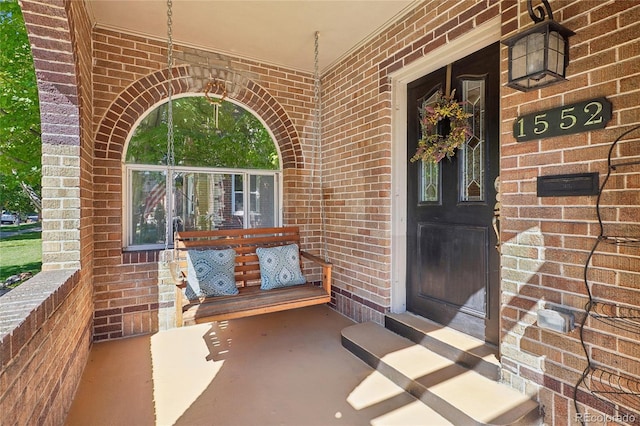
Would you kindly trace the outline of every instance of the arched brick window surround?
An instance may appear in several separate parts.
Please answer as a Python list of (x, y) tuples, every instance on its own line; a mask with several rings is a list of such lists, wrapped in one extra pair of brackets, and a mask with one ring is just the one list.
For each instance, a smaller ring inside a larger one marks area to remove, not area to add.
[[(154, 105), (166, 98), (167, 70), (160, 70), (133, 83), (120, 94), (113, 103), (100, 124), (96, 137), (95, 154), (97, 159), (108, 159), (121, 161), (127, 136), (133, 130), (133, 126), (142, 115)], [(261, 117), (272, 132), (280, 149), (283, 169), (302, 168), (304, 164), (299, 138), (296, 130), (292, 122), (283, 108), (266, 90), (254, 82), (249, 80), (246, 87), (242, 89), (234, 99), (250, 108)], [(206, 83), (195, 79), (189, 74), (190, 66), (184, 65), (174, 68), (173, 90), (176, 95), (191, 92), (200, 92)]]

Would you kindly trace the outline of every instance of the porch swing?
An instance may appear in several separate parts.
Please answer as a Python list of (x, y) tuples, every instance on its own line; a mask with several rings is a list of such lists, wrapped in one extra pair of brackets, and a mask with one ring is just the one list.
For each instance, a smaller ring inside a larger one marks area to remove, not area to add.
[[(232, 319), (327, 303), (331, 301), (331, 279), (332, 265), (328, 261), (300, 249), (300, 231), (298, 226), (175, 232), (173, 254), (168, 266), (176, 286), (176, 322), (179, 326)], [(171, 0), (167, 1), (168, 44), (168, 62), (167, 159), (167, 174), (172, 176), (175, 163), (174, 150), (172, 95), (173, 61), (172, 19)], [(318, 31), (315, 36), (314, 100), (315, 104), (312, 182), (314, 177), (316, 149), (320, 142), (320, 78), (318, 68)], [(305, 259), (310, 262), (312, 267), (321, 269), (321, 283), (308, 282), (302, 273)], [(326, 240), (324, 236), (324, 204), (321, 200), (323, 250), (326, 258)], [(174, 229), (167, 223), (165, 250), (169, 249), (169, 236)], [(173, 191), (167, 191), (167, 208), (171, 208)], [(208, 99), (214, 107), (214, 113), (217, 118), (219, 102)], [(217, 80), (212, 85), (224, 87), (224, 83)], [(207, 85), (207, 92), (213, 87)]]

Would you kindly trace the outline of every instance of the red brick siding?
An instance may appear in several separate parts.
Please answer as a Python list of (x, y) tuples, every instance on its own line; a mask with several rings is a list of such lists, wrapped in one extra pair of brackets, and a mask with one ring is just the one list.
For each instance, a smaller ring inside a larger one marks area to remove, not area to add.
[[(596, 220), (595, 197), (536, 197), (536, 176), (599, 171), (602, 180), (607, 171), (606, 157), (611, 143), (626, 130), (640, 123), (640, 88), (637, 84), (640, 62), (637, 35), (640, 31), (640, 1), (585, 2), (581, 1), (556, 1), (552, 3), (555, 19), (577, 33), (570, 40), (570, 63), (566, 82), (537, 91), (522, 93), (502, 86), (502, 144), (501, 175), (503, 214), (501, 223), (503, 246), (502, 272), (503, 282), (502, 361), (505, 368), (504, 379), (524, 390), (536, 388), (550, 424), (573, 424), (577, 422), (573, 402), (573, 388), (586, 366), (578, 328), (566, 336), (539, 329), (536, 322), (536, 309), (547, 305), (560, 305), (576, 310), (578, 319), (582, 319), (587, 297), (583, 276), (585, 262), (599, 232)], [(513, 139), (512, 124), (517, 116), (597, 97), (605, 97), (613, 103), (613, 117), (604, 130), (520, 143)], [(601, 245), (591, 264), (588, 275), (594, 297), (616, 303), (631, 304), (640, 310), (640, 253), (638, 248), (616, 248)], [(639, 378), (640, 372), (630, 367), (639, 363), (638, 351), (620, 351), (638, 338), (589, 318), (584, 331), (586, 345), (595, 361)], [(602, 199), (604, 220), (639, 237), (640, 208), (636, 182), (640, 173), (640, 168), (628, 168), (612, 178)], [(503, 38), (532, 23), (521, 1), (519, 16), (515, 5), (503, 14)], [(610, 415), (622, 414), (582, 390), (578, 400), (594, 409)], [(507, 83), (507, 48), (503, 47), (502, 82)], [(639, 156), (638, 141), (640, 133), (635, 133), (635, 156)], [(625, 148), (628, 154), (631, 149), (628, 142)]]
[[(624, 131), (640, 123), (639, 88), (640, 51), (637, 44), (639, 1), (588, 2), (575, 0), (553, 1), (555, 19), (578, 33), (571, 40), (571, 62), (567, 82), (527, 94), (501, 88), (502, 264), (502, 321), (501, 350), (504, 381), (540, 399), (549, 424), (574, 424), (573, 387), (586, 364), (577, 330), (562, 336), (537, 327), (535, 308), (556, 304), (575, 309), (579, 317), (586, 301), (586, 290), (580, 277), (591, 245), (600, 231), (595, 220), (595, 197), (537, 198), (535, 177), (559, 173), (594, 171), (605, 172), (607, 146)], [(335, 306), (357, 320), (380, 320), (390, 305), (391, 221), (391, 96), (388, 75), (490, 19), (501, 15), (503, 38), (531, 24), (523, 1), (488, 1), (442, 2), (433, 0), (424, 3), (332, 67), (323, 76), (322, 196), (326, 203), (329, 258), (334, 264)], [(156, 311), (159, 307), (156, 257), (122, 253), (122, 188), (120, 163), (125, 139), (136, 119), (161, 98), (164, 46), (151, 40), (97, 29), (92, 34), (95, 62), (92, 79), (87, 80), (87, 45), (76, 45), (87, 27), (77, 25), (74, 49), (64, 28), (59, 35), (57, 25), (30, 25), (29, 30), (43, 56), (51, 50), (61, 50), (66, 66), (39, 64), (41, 96), (46, 102), (53, 86), (70, 96), (72, 111), (82, 111), (69, 135), (53, 135), (46, 141), (56, 143), (91, 151), (85, 136), (85, 100), (93, 106), (93, 128), (97, 139), (92, 171), (88, 158), (80, 162), (80, 196), (92, 197), (85, 183), (92, 173), (96, 201), (81, 200), (81, 250), (91, 250), (91, 237), (84, 238), (84, 217), (93, 207), (95, 324), (98, 339), (153, 331), (157, 326)], [(255, 110), (264, 118), (283, 122), (285, 136), (277, 137), (285, 159), (285, 222), (304, 225), (308, 245), (320, 249), (319, 194), (310, 193), (312, 176), (317, 180), (312, 187), (318, 189), (319, 177), (312, 175), (312, 76), (231, 57), (233, 64), (250, 75), (257, 88), (251, 90)], [(511, 133), (512, 122), (519, 115), (604, 95), (613, 102), (614, 117), (605, 130), (517, 144)], [(637, 248), (607, 248), (595, 255), (588, 273), (594, 296), (611, 302), (640, 305), (638, 285), (640, 257)], [(588, 319), (583, 334), (593, 360), (638, 377), (637, 336)], [(627, 190), (640, 188), (640, 173), (635, 169), (612, 178), (610, 191), (603, 197), (605, 221), (610, 228), (635, 231), (639, 221), (638, 198)], [(178, 47), (179, 66), (189, 75), (184, 87), (203, 79), (202, 64), (221, 55)], [(581, 390), (578, 400), (603, 414), (621, 414)], [(66, 118), (64, 106), (43, 115), (51, 125)], [(54, 9), (33, 15), (63, 16), (59, 6), (33, 3), (33, 7)], [(502, 83), (507, 83), (507, 50), (502, 48)], [(85, 12), (73, 5), (67, 12), (82, 21)], [(637, 143), (622, 146), (621, 153), (637, 152)], [(84, 81), (93, 81), (93, 98), (84, 91)], [(99, 129), (110, 120), (113, 131)], [(75, 68), (77, 75), (69, 78), (68, 70)], [(48, 84), (61, 76), (63, 84)]]
[(334, 264), (333, 276), (336, 288), (336, 304), (340, 311), (359, 321), (374, 320), (382, 323), (382, 314), (390, 309), (391, 301), (391, 128), (391, 88), (389, 74), (411, 63), (475, 27), (500, 14), (501, 6), (497, 1), (476, 1), (454, 2), (430, 1), (420, 5), (413, 11), (329, 70), (323, 77), (323, 196), (326, 204), (330, 258)]
[(91, 285), (81, 280), (79, 271), (74, 274), (69, 271), (58, 270), (41, 273), (0, 299), (0, 310), (3, 314), (0, 320), (0, 424), (6, 425), (51, 424), (63, 424), (74, 397), (87, 361), (91, 340)]
[(91, 31), (89, 16), (85, 7), (80, 2), (66, 2), (72, 30), (71, 38), (75, 53), (74, 59), (77, 72), (78, 90), (79, 96), (78, 100), (80, 120), (80, 157), (79, 162), (80, 176), (80, 219), (79, 223), (80, 237), (80, 259), (83, 277), (90, 282), (93, 274), (93, 257), (94, 191), (92, 177), (94, 150), (94, 141), (92, 125), (93, 115), (92, 64)]
[[(166, 50), (164, 45), (154, 41), (104, 30), (96, 30), (94, 37), (95, 56), (99, 58), (94, 67), (94, 95), (96, 127), (95, 155), (93, 177), (95, 195), (94, 236), (95, 241), (94, 278), (96, 295), (95, 308), (95, 329), (96, 339), (114, 338), (158, 330), (157, 310), (168, 306), (172, 302), (162, 302), (158, 290), (158, 268), (156, 259), (135, 261), (138, 257), (122, 252), (123, 196), (121, 164), (127, 136), (132, 131), (137, 120), (158, 103), (166, 99)], [(279, 145), (284, 173), (284, 222), (290, 224), (299, 224), (310, 231), (304, 243), (311, 250), (319, 239), (316, 230), (320, 221), (313, 218), (317, 213), (307, 207), (309, 196), (309, 180), (298, 176), (307, 176), (309, 172), (294, 173), (295, 169), (307, 169), (312, 164), (302, 150), (311, 143), (312, 79), (303, 73), (255, 63), (250, 61), (234, 59), (234, 67), (250, 77), (245, 88), (230, 96), (252, 109), (265, 121)], [(219, 56), (208, 52), (176, 47), (173, 90), (176, 95), (186, 93), (202, 93), (211, 72), (206, 66), (208, 58)]]
[[(91, 210), (92, 200), (89, 174), (93, 156), (91, 144), (91, 53), (89, 21), (82, 2), (53, 2), (42, 3), (24, 0), (21, 5), (31, 44), (39, 91), (43, 149), (43, 268), (43, 272), (3, 297), (1, 302), (0, 377), (0, 424), (62, 424), (74, 396), (87, 359), (92, 339), (91, 319), (93, 311), (91, 278), (92, 214)], [(82, 264), (87, 267), (73, 273)]]

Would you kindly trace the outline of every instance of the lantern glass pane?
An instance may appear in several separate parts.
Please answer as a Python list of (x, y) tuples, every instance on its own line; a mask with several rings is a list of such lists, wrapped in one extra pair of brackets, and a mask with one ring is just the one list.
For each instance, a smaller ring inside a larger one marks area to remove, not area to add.
[(562, 40), (562, 38), (559, 33), (555, 31), (551, 31), (549, 34), (549, 48), (550, 50), (554, 50), (559, 52), (563, 50), (564, 44)]
[(548, 69), (553, 72), (559, 75), (564, 76), (564, 41), (558, 32), (551, 32), (549, 36)]
[(545, 35), (540, 33), (534, 33), (527, 36), (527, 75), (533, 75), (544, 71), (545, 53)]
[(559, 66), (559, 59), (558, 52), (553, 50), (549, 50), (548, 57), (548, 70), (549, 70), (555, 73), (559, 73), (562, 71)]
[(511, 79), (517, 79), (525, 76), (527, 72), (527, 68), (526, 66), (527, 60), (526, 53), (527, 39), (523, 38), (524, 39), (519, 40), (512, 46), (511, 50), (512, 54), (511, 59)]
[(527, 41), (526, 37), (517, 41), (512, 47), (512, 57), (513, 59), (517, 59), (526, 56), (527, 52)]

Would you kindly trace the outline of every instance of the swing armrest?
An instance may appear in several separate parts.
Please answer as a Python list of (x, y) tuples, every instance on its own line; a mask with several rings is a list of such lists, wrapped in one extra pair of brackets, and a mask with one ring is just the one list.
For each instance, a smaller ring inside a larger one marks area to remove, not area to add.
[(328, 262), (327, 262), (318, 256), (309, 253), (305, 251), (301, 250), (300, 253), (301, 256), (313, 262), (318, 264), (323, 267), (328, 267), (332, 266), (332, 264)]
[(331, 295), (332, 269), (332, 264), (329, 262), (327, 262), (321, 258), (301, 250), (300, 252), (300, 256), (322, 267), (322, 286), (327, 294)]

